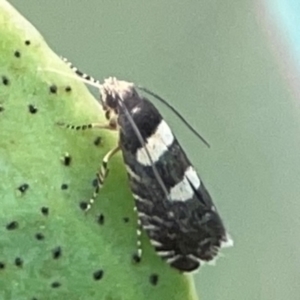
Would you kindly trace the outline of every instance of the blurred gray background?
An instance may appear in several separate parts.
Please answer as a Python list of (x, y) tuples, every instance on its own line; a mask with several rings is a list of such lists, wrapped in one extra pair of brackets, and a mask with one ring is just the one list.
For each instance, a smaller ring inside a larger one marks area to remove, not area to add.
[(247, 0), (187, 0), (183, 1), (155, 0), (148, 1), (140, 0), (114, 1), (95, 0), (83, 1), (78, 0), (66, 1), (11, 0), (10, 2), (35, 25), (56, 52), (66, 57), (83, 70), (100, 79), (112, 75), (147, 86), (173, 103), (212, 145), (211, 150), (202, 145), (173, 114), (153, 100), (160, 109), (169, 123), (208, 187), (235, 242), (235, 247), (225, 251), (215, 267), (205, 266), (195, 277), (197, 290), (202, 300), (265, 300), (300, 299), (300, 216), (300, 112), (298, 95), (286, 78), (297, 78), (288, 65), (288, 54), (278, 55), (277, 49), (284, 51), (285, 47), (271, 14), (263, 3)]

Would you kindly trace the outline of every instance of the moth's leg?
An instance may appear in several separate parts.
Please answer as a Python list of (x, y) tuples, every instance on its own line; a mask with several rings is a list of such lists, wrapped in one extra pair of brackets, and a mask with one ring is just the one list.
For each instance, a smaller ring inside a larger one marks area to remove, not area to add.
[[(80, 206), (84, 211), (88, 211), (91, 207), (91, 206), (94, 202), (99, 192), (103, 185), (104, 181), (104, 180), (108, 173), (108, 168), (107, 166), (108, 162), (112, 156), (120, 150), (119, 144), (118, 146), (109, 151), (104, 157), (100, 168), (96, 175), (97, 182), (96, 185), (92, 198), (87, 202), (82, 202), (81, 201)], [(76, 125), (61, 123), (57, 123), (57, 125), (64, 127), (68, 129), (77, 130), (77, 131), (82, 130), (91, 129), (95, 128), (100, 129), (117, 130), (116, 122), (113, 118), (108, 124), (95, 123), (91, 123), (82, 125)]]
[[(137, 227), (136, 231), (137, 241), (137, 249), (135, 253), (134, 253), (132, 258), (135, 263), (139, 263), (141, 261), (142, 257), (142, 246), (141, 239), (142, 229), (142, 225), (141, 221), (138, 216), (137, 219)], [(136, 212), (137, 211), (136, 207), (134, 207), (134, 211)]]
[(103, 187), (104, 181), (108, 174), (109, 169), (108, 168), (108, 163), (111, 158), (120, 150), (120, 146), (118, 145), (107, 153), (104, 157), (102, 161), (101, 166), (99, 169), (99, 170), (96, 175), (97, 177), (97, 185), (95, 189), (92, 197), (89, 202), (87, 209), (88, 210), (95, 201), (96, 198), (99, 193), (100, 189)]
[(67, 124), (61, 122), (57, 122), (56, 124), (62, 127), (64, 127), (68, 129), (80, 131), (79, 130), (95, 129), (94, 128), (100, 129), (117, 130), (117, 127), (110, 123), (106, 124), (96, 123), (92, 123), (79, 125)]

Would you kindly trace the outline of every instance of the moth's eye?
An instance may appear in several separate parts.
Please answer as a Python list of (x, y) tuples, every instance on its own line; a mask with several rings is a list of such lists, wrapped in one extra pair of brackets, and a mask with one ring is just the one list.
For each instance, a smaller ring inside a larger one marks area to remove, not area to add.
[(111, 96), (111, 95), (107, 97), (106, 100), (106, 104), (109, 108), (114, 109), (118, 107), (118, 100), (117, 96)]
[(110, 118), (110, 110), (108, 110), (105, 112), (105, 116), (108, 121)]

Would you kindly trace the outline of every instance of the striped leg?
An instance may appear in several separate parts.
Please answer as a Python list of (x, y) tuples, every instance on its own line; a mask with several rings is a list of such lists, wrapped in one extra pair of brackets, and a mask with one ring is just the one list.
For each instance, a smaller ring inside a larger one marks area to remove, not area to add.
[(60, 122), (55, 123), (59, 126), (64, 127), (68, 129), (80, 131), (79, 130), (95, 129), (93, 128), (101, 129), (116, 130), (117, 128), (113, 125), (112, 124), (108, 124), (92, 123), (79, 125), (67, 124)]
[(137, 213), (137, 225), (136, 230), (137, 244), (136, 242), (137, 249), (135, 253), (133, 254), (132, 259), (134, 263), (138, 263), (141, 261), (142, 257), (142, 244), (141, 240), (142, 230), (142, 222), (140, 218), (141, 213), (138, 213), (136, 205), (133, 210), (134, 210), (135, 213)]
[[(137, 251), (133, 254), (132, 258), (134, 263), (139, 263), (141, 261), (142, 257), (142, 245), (141, 241), (142, 227), (141, 221), (138, 216), (137, 219), (137, 231), (136, 229), (137, 236)], [(136, 207), (135, 206), (134, 211), (136, 211)]]
[(86, 79), (86, 80), (91, 82), (94, 83), (98, 84), (99, 86), (101, 85), (99, 81), (89, 75), (84, 73), (81, 71), (65, 58), (63, 57), (60, 58), (69, 66), (69, 67), (75, 74), (84, 79)]
[[(109, 169), (108, 168), (108, 162), (113, 155), (117, 153), (120, 149), (119, 145), (108, 152), (103, 159), (102, 162), (101, 166), (99, 170), (96, 175), (97, 183), (92, 198), (87, 202), (82, 202), (81, 201), (80, 206), (84, 211), (88, 211), (91, 207), (92, 204), (94, 203), (97, 196), (104, 183), (104, 181), (108, 174)], [(65, 128), (80, 131), (78, 130), (83, 130), (96, 128), (101, 129), (116, 130), (116, 125), (115, 127), (113, 123), (104, 125), (99, 123), (92, 123), (81, 125), (76, 125), (61, 123), (57, 123), (57, 125), (65, 127)]]
[(104, 181), (107, 176), (109, 171), (108, 167), (108, 163), (111, 158), (121, 149), (119, 148), (121, 147), (117, 146), (116, 147), (109, 151), (104, 157), (100, 168), (97, 174), (96, 173), (97, 179), (97, 185), (94, 191), (93, 195), (88, 204), (86, 210), (89, 210), (92, 204), (94, 203), (97, 196), (104, 183)]

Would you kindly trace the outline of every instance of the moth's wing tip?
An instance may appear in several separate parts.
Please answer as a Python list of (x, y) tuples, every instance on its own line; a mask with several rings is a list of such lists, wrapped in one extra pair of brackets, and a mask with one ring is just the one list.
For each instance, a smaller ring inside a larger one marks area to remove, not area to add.
[(234, 246), (234, 242), (232, 238), (229, 233), (226, 233), (226, 237), (225, 238), (221, 243), (221, 248), (227, 248), (232, 247)]

